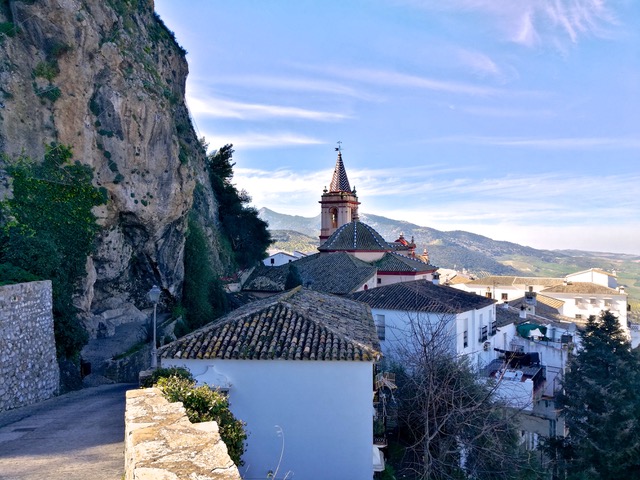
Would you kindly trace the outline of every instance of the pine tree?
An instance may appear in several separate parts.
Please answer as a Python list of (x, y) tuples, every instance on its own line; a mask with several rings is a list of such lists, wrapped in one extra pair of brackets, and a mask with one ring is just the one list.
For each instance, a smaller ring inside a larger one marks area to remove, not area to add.
[(568, 436), (560, 445), (559, 449), (564, 461), (560, 468), (570, 479), (640, 479), (640, 357), (632, 351), (630, 343), (620, 326), (617, 317), (609, 311), (605, 311), (598, 317), (590, 317), (582, 337), (582, 345), (577, 355), (571, 362), (563, 383), (564, 393), (560, 399), (568, 430)]

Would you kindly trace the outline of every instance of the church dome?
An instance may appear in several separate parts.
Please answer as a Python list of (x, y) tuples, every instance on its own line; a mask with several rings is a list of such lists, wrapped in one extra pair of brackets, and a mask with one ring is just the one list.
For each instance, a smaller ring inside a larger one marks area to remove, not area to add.
[(367, 224), (357, 221), (353, 221), (340, 227), (319, 247), (319, 251), (323, 252), (342, 251), (361, 251), (384, 252), (392, 251), (393, 247), (389, 245), (377, 231)]

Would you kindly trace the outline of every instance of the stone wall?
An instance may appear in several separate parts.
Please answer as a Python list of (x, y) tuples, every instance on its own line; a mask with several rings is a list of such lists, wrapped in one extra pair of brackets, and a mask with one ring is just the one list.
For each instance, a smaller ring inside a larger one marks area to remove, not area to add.
[(7, 410), (31, 404), (47, 399), (56, 394), (59, 384), (59, 369), (56, 357), (52, 308), (52, 286), (49, 280), (4, 286), (0, 286), (0, 411)]
[(217, 423), (213, 422), (193, 424), (188, 420), (182, 403), (169, 403), (158, 388), (129, 390), (126, 395), (125, 428), (125, 480), (161, 479), (166, 480), (196, 479), (201, 480), (241, 480), (238, 470), (228, 455), (226, 446), (219, 436)]

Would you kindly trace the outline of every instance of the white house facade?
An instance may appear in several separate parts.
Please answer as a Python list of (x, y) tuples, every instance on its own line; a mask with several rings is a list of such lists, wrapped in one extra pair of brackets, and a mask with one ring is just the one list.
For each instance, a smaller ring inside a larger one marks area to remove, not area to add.
[(383, 354), (389, 357), (397, 356), (405, 349), (410, 347), (418, 336), (425, 333), (444, 334), (450, 343), (451, 351), (459, 355), (469, 356), (473, 365), (480, 367), (495, 358), (494, 348), (502, 348), (502, 344), (514, 334), (508, 333), (509, 325), (498, 327), (495, 302), (489, 299), (461, 291), (442, 285), (434, 285), (433, 281), (420, 280), (416, 281), (398, 283), (352, 294), (350, 298), (366, 303), (370, 306), (378, 332), (378, 336)]
[(379, 358), (379, 345), (370, 310), (366, 305), (351, 300), (298, 287), (291, 291), (247, 304), (216, 321), (160, 349), (161, 366), (184, 366), (192, 372), (198, 381), (227, 390), (231, 409), (235, 416), (245, 422), (248, 434), (247, 445), (240, 470), (244, 478), (266, 478), (277, 471), (277, 476), (271, 478), (338, 479), (370, 480), (373, 476), (373, 387), (374, 365)]

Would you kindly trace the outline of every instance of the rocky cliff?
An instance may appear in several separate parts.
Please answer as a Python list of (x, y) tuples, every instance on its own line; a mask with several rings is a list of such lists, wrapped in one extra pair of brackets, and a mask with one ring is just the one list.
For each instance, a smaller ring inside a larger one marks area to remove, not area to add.
[[(154, 283), (162, 287), (164, 299), (170, 301), (179, 296), (183, 279), (183, 252), (187, 215), (193, 206), (196, 183), (206, 184), (203, 163), (205, 152), (194, 132), (184, 100), (185, 84), (188, 68), (183, 50), (176, 42), (172, 34), (155, 14), (153, 0), (0, 0), (0, 151), (11, 158), (23, 153), (36, 160), (43, 157), (45, 145), (56, 142), (72, 146), (75, 159), (94, 168), (96, 185), (108, 190), (108, 203), (96, 211), (102, 229), (95, 254), (87, 260), (87, 276), (77, 295), (77, 306), (82, 310), (91, 334), (95, 334), (98, 322), (126, 320), (135, 315), (136, 309), (148, 306), (146, 293)], [(198, 188), (198, 206), (207, 226), (210, 240), (215, 241), (216, 202), (210, 188)]]

